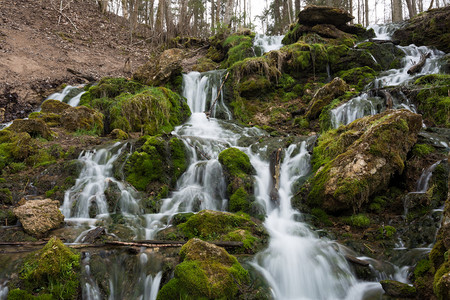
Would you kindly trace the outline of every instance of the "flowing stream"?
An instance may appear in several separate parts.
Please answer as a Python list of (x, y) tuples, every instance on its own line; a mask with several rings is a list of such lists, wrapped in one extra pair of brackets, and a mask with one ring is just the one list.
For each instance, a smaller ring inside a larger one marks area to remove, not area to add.
[[(402, 63), (402, 67), (398, 69), (392, 69), (384, 72), (370, 84), (366, 86), (366, 91), (342, 105), (332, 110), (331, 111), (331, 119), (332, 125), (335, 129), (342, 124), (346, 125), (361, 117), (368, 115), (373, 115), (381, 112), (386, 109), (385, 99), (372, 94), (369, 90), (374, 87), (380, 89), (387, 87), (399, 86), (405, 84), (416, 77), (422, 75), (439, 73), (440, 66), (438, 60), (446, 53), (423, 46), (418, 47), (412, 44), (408, 46), (396, 46), (405, 53)], [(391, 40), (392, 34), (397, 28), (394, 23), (386, 25), (376, 25), (372, 26), (376, 34), (376, 39), (385, 40)], [(405, 96), (400, 93), (400, 96), (392, 97), (392, 108), (396, 109), (403, 108), (416, 112), (416, 108), (409, 101)], [(427, 59), (425, 64), (419, 73), (411, 75), (406, 72), (416, 63), (420, 60), (421, 54), (430, 53), (430, 58)]]

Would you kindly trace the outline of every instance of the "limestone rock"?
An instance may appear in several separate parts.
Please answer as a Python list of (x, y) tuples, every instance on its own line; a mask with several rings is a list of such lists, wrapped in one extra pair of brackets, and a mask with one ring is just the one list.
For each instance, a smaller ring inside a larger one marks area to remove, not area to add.
[(387, 295), (392, 297), (409, 298), (414, 298), (416, 295), (416, 290), (414, 287), (410, 286), (407, 284), (392, 280), (384, 280), (380, 282), (382, 286), (383, 289)]
[(27, 201), (25, 204), (13, 209), (14, 213), (21, 223), (24, 229), (28, 234), (40, 237), (44, 236), (49, 231), (57, 228), (61, 226), (64, 220), (64, 216), (59, 209), (60, 204), (57, 200), (45, 199), (43, 200), (35, 200)]
[(339, 8), (330, 7), (322, 6), (308, 6), (303, 10), (299, 12), (298, 16), (300, 24), (308, 25), (325, 24), (330, 24), (334, 25), (338, 27), (345, 24), (350, 21), (354, 18), (351, 14)]
[(181, 75), (182, 69), (182, 65), (181, 63), (184, 57), (184, 51), (180, 49), (176, 48), (172, 48), (164, 51), (160, 56), (155, 58), (151, 60), (143, 66), (139, 68), (135, 74), (134, 73), (132, 78), (147, 85), (163, 85), (168, 82), (176, 76)]
[(336, 98), (344, 94), (349, 88), (345, 81), (338, 77), (335, 77), (332, 81), (321, 88), (316, 92), (311, 101), (311, 103), (307, 109), (306, 116), (310, 119), (314, 119), (318, 117), (324, 107), (332, 102)]
[(30, 136), (35, 137), (40, 136), (48, 140), (52, 139), (53, 133), (45, 122), (41, 120), (31, 119), (26, 120), (20, 119), (15, 119), (11, 125), (8, 129), (14, 132), (27, 132)]
[(346, 126), (341, 126), (337, 131), (330, 131), (320, 137), (318, 141), (318, 146), (314, 149), (313, 158), (314, 168), (317, 172), (311, 182), (312, 186), (308, 198), (309, 205), (318, 206), (331, 213), (336, 213), (340, 211), (358, 211), (364, 204), (369, 202), (370, 195), (383, 190), (388, 186), (391, 176), (397, 173), (402, 173), (407, 154), (416, 141), (418, 133), (422, 125), (421, 116), (406, 110), (385, 111), (380, 114), (359, 119)]
[(393, 39), (401, 41), (402, 46), (403, 45), (415, 44), (419, 46), (425, 45), (428, 46), (434, 46), (440, 50), (447, 53), (450, 52), (450, 5), (442, 8), (434, 9), (428, 11), (420, 14), (408, 20), (406, 26), (399, 29), (393, 34)]
[(72, 107), (68, 108), (62, 113), (61, 118), (61, 123), (64, 128), (70, 131), (75, 131), (79, 129), (84, 130), (92, 130), (96, 129), (97, 133), (101, 133), (103, 129), (103, 115), (95, 110), (88, 108), (84, 106), (80, 106), (76, 107)]

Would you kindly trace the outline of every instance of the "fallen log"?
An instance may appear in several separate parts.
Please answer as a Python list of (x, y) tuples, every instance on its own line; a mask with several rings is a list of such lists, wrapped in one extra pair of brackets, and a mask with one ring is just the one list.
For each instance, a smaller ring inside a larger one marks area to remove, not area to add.
[(422, 54), (420, 59), (418, 63), (415, 64), (406, 72), (411, 75), (416, 73), (420, 72), (424, 65), (426, 61), (426, 59), (430, 57), (431, 55), (431, 53), (429, 52), (425, 54)]

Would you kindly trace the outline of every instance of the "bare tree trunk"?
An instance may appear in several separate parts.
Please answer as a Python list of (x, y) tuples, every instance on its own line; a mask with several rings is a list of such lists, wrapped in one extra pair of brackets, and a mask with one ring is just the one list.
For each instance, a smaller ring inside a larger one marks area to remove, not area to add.
[(366, 27), (369, 26), (369, 1), (367, 0), (365, 0), (365, 25)]
[(215, 17), (216, 27), (221, 23), (220, 16), (222, 15), (221, 12), (221, 4), (222, 6), (221, 0), (216, 0), (216, 9), (215, 13), (216, 13)]
[(214, 0), (211, 0), (211, 14), (210, 12), (211, 18), (211, 31), (214, 35), (215, 21), (215, 13), (214, 8), (215, 10), (215, 5)]
[(227, 0), (226, 5), (224, 19), (223, 21), (225, 25), (229, 26), (231, 29), (231, 17), (233, 12), (234, 2), (236, 1), (232, 0)]
[(300, 0), (295, 0), (295, 4), (293, 5), (295, 5), (294, 14), (294, 18), (295, 20), (299, 12), (301, 7), (300, 6)]
[(416, 5), (415, 0), (406, 0), (407, 10), (408, 8), (409, 18), (415, 17), (413, 16), (417, 15)]
[(402, 0), (391, 0), (392, 4), (392, 22), (399, 22), (403, 21), (402, 4)]
[(434, 0), (431, 0), (428, 10), (430, 10), (432, 7), (434, 3)]

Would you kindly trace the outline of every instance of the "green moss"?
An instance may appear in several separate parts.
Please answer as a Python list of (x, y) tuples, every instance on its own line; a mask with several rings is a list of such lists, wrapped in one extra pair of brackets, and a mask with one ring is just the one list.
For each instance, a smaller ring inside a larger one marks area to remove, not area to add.
[(7, 188), (0, 188), (0, 200), (2, 204), (11, 204), (13, 203), (13, 199), (11, 191)]
[(54, 298), (63, 299), (76, 299), (78, 294), (79, 284), (80, 255), (73, 250), (64, 245), (61, 241), (53, 237), (43, 248), (27, 256), (19, 275), (25, 291), (32, 293), (38, 289), (40, 294), (51, 294)]
[(143, 89), (144, 86), (138, 82), (126, 79), (127, 78), (112, 78), (106, 77), (102, 78), (98, 84), (89, 88), (88, 93), (83, 95), (80, 104), (83, 105), (88, 104), (86, 100), (90, 97), (92, 98), (114, 98), (118, 96), (123, 93), (133, 94)]
[(240, 286), (248, 284), (249, 280), (248, 272), (237, 262), (236, 258), (228, 254), (224, 249), (193, 238), (181, 248), (180, 255), (184, 261), (177, 266), (174, 274), (174, 278), (170, 280), (168, 284), (164, 285), (159, 292), (157, 299), (233, 299), (237, 296)]
[(263, 96), (269, 92), (271, 88), (272, 84), (271, 83), (266, 77), (260, 76), (253, 76), (248, 79), (244, 81), (239, 84), (238, 89), (239, 93), (242, 97), (250, 99), (251, 98), (257, 98)]
[(248, 155), (236, 148), (228, 148), (220, 153), (218, 158), (220, 163), (224, 166), (231, 176), (238, 177), (245, 177), (246, 175), (253, 174), (254, 170), (250, 162)]
[(353, 215), (349, 217), (343, 219), (344, 222), (352, 226), (360, 228), (368, 228), (371, 222), (369, 218), (365, 215), (361, 214), (356, 214), (358, 215)]
[(43, 294), (36, 296), (35, 296), (28, 292), (20, 289), (14, 289), (10, 291), (9, 291), (7, 299), (10, 300), (49, 300), (56, 299), (50, 294)]
[(344, 71), (339, 72), (338, 75), (340, 77), (346, 82), (351, 85), (359, 91), (363, 90), (366, 85), (372, 82), (375, 78), (377, 74), (378, 73), (371, 68), (367, 66), (363, 66), (365, 67), (359, 67)]
[(448, 294), (443, 294), (448, 291), (448, 287), (446, 288), (444, 287), (443, 276), (448, 274), (449, 272), (450, 274), (450, 264), (447, 260), (446, 262), (442, 264), (438, 270), (436, 272), (434, 276), (433, 286), (433, 290), (439, 300), (442, 300), (447, 299)]
[(424, 119), (435, 126), (441, 126), (450, 128), (450, 98), (448, 95), (448, 87), (450, 84), (450, 75), (438, 74), (433, 75), (427, 75), (420, 78), (415, 82), (421, 89), (416, 98), (418, 105), (418, 111), (423, 114)]
[(429, 272), (431, 268), (431, 264), (429, 259), (421, 259), (417, 264), (414, 269), (414, 275), (416, 279), (417, 279), (425, 275)]
[(432, 153), (436, 151), (434, 147), (430, 145), (426, 144), (415, 144), (412, 150), (411, 150), (413, 154), (414, 155), (418, 157), (422, 157)]
[(242, 187), (239, 187), (230, 197), (228, 210), (231, 212), (237, 212), (239, 211), (248, 212), (250, 208), (250, 204), (249, 195), (246, 190)]
[(378, 239), (392, 239), (394, 236), (396, 232), (396, 230), (394, 227), (387, 225), (379, 228), (378, 231), (379, 234), (377, 236)]
[(172, 160), (173, 168), (172, 184), (175, 184), (178, 179), (186, 170), (188, 166), (187, 156), (184, 143), (180, 140), (176, 138), (172, 138), (169, 143), (170, 151)]
[(315, 217), (316, 217), (319, 222), (324, 225), (328, 226), (332, 226), (333, 224), (329, 218), (328, 214), (326, 212), (319, 208), (314, 208), (311, 210), (311, 214)]

